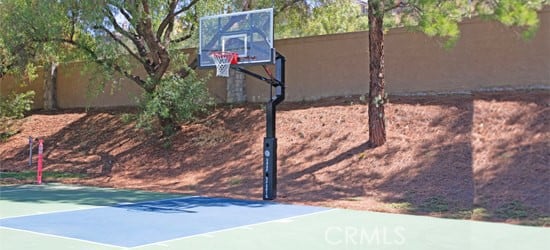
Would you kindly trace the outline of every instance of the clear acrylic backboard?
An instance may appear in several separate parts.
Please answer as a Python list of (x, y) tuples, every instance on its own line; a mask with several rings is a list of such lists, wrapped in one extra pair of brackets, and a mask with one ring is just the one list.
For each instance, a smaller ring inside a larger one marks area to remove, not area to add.
[(238, 60), (237, 64), (273, 64), (275, 60), (275, 52), (273, 48), (273, 40), (274, 36), (273, 23), (273, 8), (264, 9), (209, 16), (200, 18), (199, 35), (199, 53), (198, 55), (199, 67), (214, 67), (215, 63), (211, 55), (217, 52), (233, 52), (238, 54)]

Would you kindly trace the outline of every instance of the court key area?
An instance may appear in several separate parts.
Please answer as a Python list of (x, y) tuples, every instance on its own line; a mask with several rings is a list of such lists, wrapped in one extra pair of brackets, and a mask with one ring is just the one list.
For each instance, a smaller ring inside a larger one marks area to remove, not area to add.
[(80, 249), (287, 249), (454, 249), (546, 249), (550, 244), (550, 228), (522, 226), (499, 223), (444, 219), (420, 216), (392, 214), (308, 206), (283, 204), (270, 201), (253, 201), (211, 197), (189, 196), (138, 191), (53, 184), (41, 185), (0, 186), (0, 249)]

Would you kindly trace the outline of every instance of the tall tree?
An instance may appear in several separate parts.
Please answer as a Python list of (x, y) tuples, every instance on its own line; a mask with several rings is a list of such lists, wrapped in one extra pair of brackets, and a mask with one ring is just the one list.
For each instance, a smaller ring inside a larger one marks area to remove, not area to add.
[[(82, 60), (98, 65), (104, 75), (113, 77), (117, 74), (125, 77), (141, 87), (145, 91), (143, 109), (140, 121), (150, 122), (155, 119), (159, 121), (165, 135), (169, 135), (176, 131), (179, 122), (191, 118), (194, 113), (203, 109), (208, 100), (206, 87), (187, 63), (187, 55), (178, 50), (187, 41), (195, 36), (198, 17), (212, 10), (221, 10), (228, 1), (204, 0), (135, 0), (131, 1), (113, 0), (84, 1), (78, 0), (41, 1), (37, 0), (3, 0), (0, 24), (3, 31), (0, 35), (3, 47), (14, 59), (6, 60), (2, 69), (13, 68), (20, 61), (27, 65), (37, 62), (37, 56), (47, 54), (59, 55), (59, 49), (63, 48), (67, 55), (79, 55)], [(134, 68), (136, 61), (141, 69)]]
[(369, 0), (368, 5), (369, 33), (369, 101), (368, 110), (369, 132), (369, 142), (373, 145), (377, 145), (378, 146), (384, 144), (386, 140), (385, 118), (384, 105), (385, 96), (384, 65), (384, 29), (383, 25), (384, 15), (384, 1), (377, 1)]
[[(308, 0), (284, 0), (280, 1), (260, 0), (100, 0), (93, 1), (73, 0), (46, 1), (32, 0), (2, 0), (1, 4), (0, 23), (0, 53), (10, 55), (10, 57), (2, 57), (0, 69), (3, 75), (9, 70), (33, 69), (32, 65), (62, 60), (59, 55), (69, 55), (84, 61), (96, 64), (104, 76), (116, 77), (120, 75), (132, 81), (145, 91), (139, 123), (150, 124), (154, 119), (159, 121), (165, 135), (170, 135), (176, 130), (179, 122), (191, 118), (194, 112), (203, 110), (208, 99), (204, 82), (198, 78), (194, 70), (197, 66), (196, 59), (191, 59), (179, 49), (188, 46), (196, 46), (198, 17), (202, 16), (261, 7), (270, 7), (274, 4), (278, 14), (300, 4), (304, 4)], [(43, 60), (46, 55), (56, 60)], [(136, 68), (136, 62), (140, 67)]]
[(368, 0), (369, 36), (369, 43), (370, 61), (369, 68), (370, 72), (369, 97), (369, 143), (374, 146), (382, 146), (386, 141), (385, 116), (384, 107), (386, 103), (384, 62), (384, 15), (390, 12), (401, 21), (403, 25), (423, 32), (430, 36), (444, 37), (446, 41), (445, 46), (451, 46), (455, 43), (459, 36), (458, 22), (472, 15), (478, 15), (490, 19), (497, 20), (507, 25), (521, 26), (526, 37), (533, 35), (538, 26), (538, 19), (537, 12), (544, 4), (548, 4), (548, 0), (456, 0), (452, 1), (444, 0)]
[[(277, 35), (279, 38), (300, 36), (317, 35), (365, 30), (369, 29), (369, 112), (368, 116), (369, 128), (369, 141), (372, 146), (382, 146), (386, 141), (385, 114), (384, 106), (387, 102), (387, 96), (385, 90), (384, 52), (384, 32), (390, 27), (407, 27), (412, 30), (420, 31), (432, 37), (443, 38), (445, 47), (452, 47), (459, 37), (460, 33), (458, 23), (464, 19), (474, 16), (480, 16), (486, 19), (497, 20), (509, 26), (518, 26), (522, 28), (525, 37), (533, 36), (538, 26), (537, 11), (545, 4), (550, 4), (550, 0), (381, 0), (311, 0), (301, 4), (299, 8), (294, 8), (279, 15)], [(367, 16), (362, 15), (362, 6), (367, 9)]]

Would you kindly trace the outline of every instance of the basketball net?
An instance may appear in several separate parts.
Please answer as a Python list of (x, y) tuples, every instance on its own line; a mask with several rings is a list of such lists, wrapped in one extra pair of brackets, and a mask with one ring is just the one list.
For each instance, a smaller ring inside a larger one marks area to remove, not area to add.
[(229, 77), (229, 71), (231, 64), (237, 64), (238, 60), (238, 54), (234, 52), (229, 52), (218, 51), (210, 53), (210, 56), (213, 60), (216, 66), (217, 72), (216, 71), (216, 76), (225, 77)]

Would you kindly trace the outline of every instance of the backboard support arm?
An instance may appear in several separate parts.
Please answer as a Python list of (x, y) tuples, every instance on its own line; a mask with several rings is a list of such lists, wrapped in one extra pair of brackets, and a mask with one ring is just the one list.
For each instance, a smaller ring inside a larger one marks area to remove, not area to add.
[(284, 56), (277, 51), (275, 60), (276, 68), (276, 73), (274, 78), (268, 78), (238, 66), (233, 65), (233, 69), (246, 74), (270, 84), (270, 89), (275, 87), (275, 95), (270, 97), (270, 98), (266, 105), (266, 136), (264, 139), (264, 144), (263, 151), (264, 155), (263, 160), (263, 200), (271, 200), (276, 199), (277, 195), (277, 149), (276, 126), (276, 106), (282, 102), (285, 98), (285, 64), (286, 60)]

